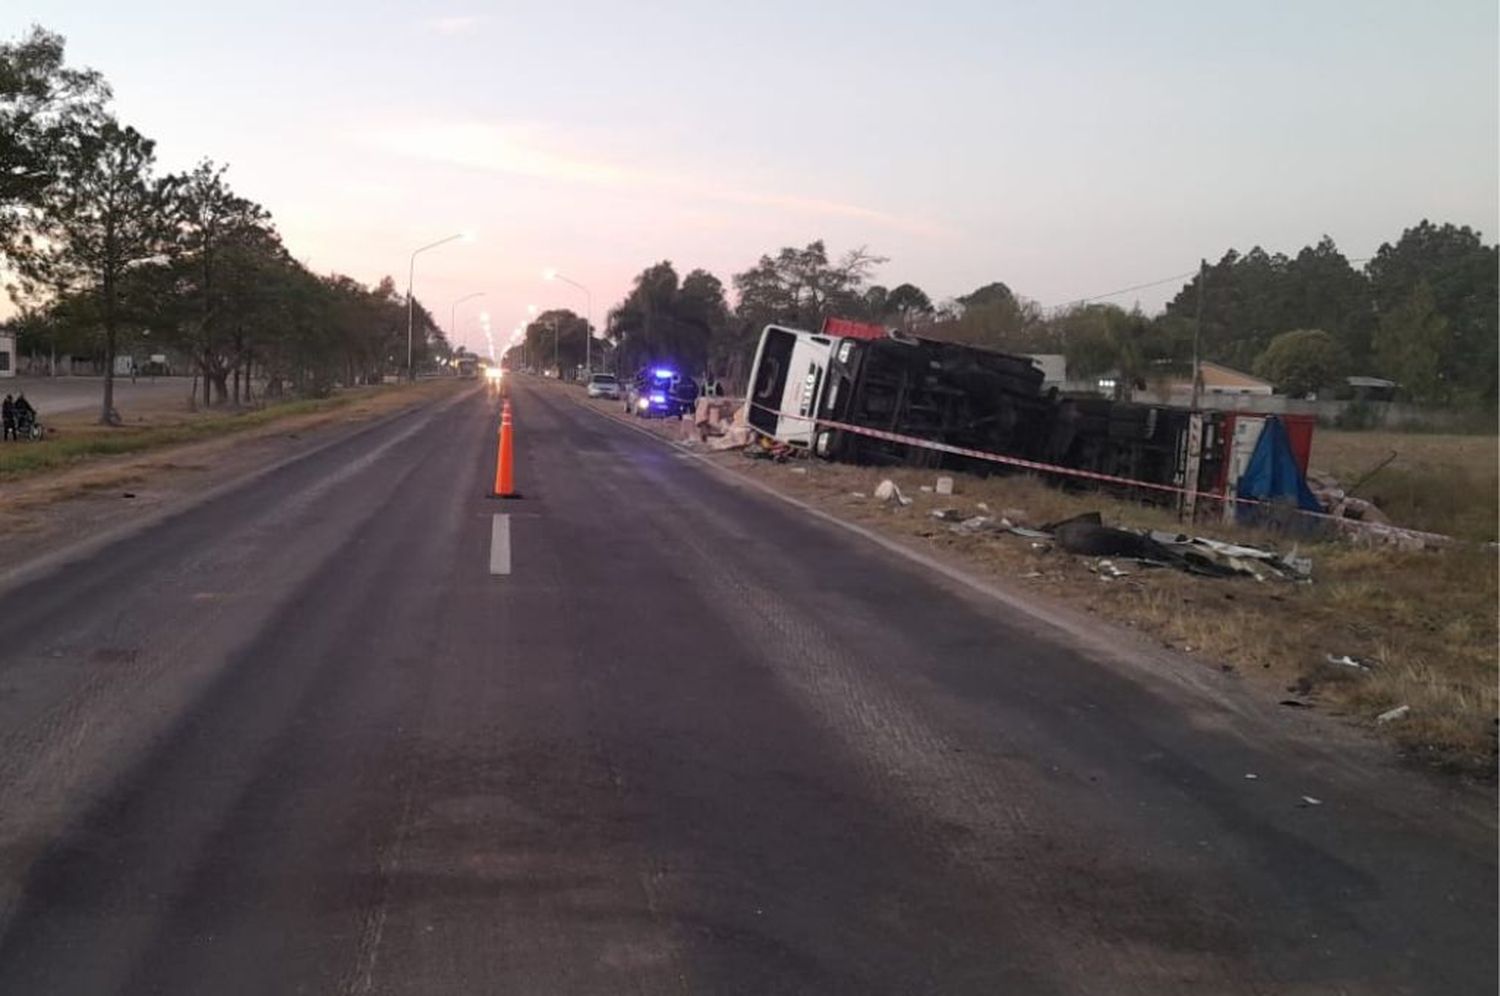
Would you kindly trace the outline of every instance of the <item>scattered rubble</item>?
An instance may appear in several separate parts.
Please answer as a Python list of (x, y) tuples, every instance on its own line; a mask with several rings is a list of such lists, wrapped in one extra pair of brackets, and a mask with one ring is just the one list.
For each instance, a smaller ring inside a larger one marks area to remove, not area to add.
[(1261, 581), (1272, 580), (1300, 581), (1311, 579), (1311, 559), (1184, 534), (1159, 531), (1142, 532), (1106, 526), (1097, 511), (1048, 525), (1039, 530), (1011, 527), (1011, 532), (1027, 538), (1051, 538), (1065, 551), (1088, 556), (1116, 558), (1151, 566), (1170, 566), (1192, 573), (1210, 577), (1251, 576)]
[(904, 495), (894, 481), (887, 479), (883, 479), (874, 490), (874, 497), (878, 500), (884, 502), (894, 502), (901, 506), (911, 505), (912, 499)]

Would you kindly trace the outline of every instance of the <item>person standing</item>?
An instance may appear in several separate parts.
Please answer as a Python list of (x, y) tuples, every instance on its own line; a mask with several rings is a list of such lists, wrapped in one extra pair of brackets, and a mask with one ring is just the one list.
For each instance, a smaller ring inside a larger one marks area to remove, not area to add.
[(0, 440), (12, 439), (17, 437), (16, 426), (16, 411), (14, 402), (11, 395), (7, 394), (3, 400), (3, 405), (0, 405), (0, 425), (3, 425), (3, 432), (0, 432)]

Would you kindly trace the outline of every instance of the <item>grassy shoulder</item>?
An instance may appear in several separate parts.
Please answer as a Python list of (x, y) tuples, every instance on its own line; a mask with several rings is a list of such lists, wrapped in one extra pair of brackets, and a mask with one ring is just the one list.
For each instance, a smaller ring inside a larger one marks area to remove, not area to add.
[[(1002, 584), (1081, 609), (1240, 676), (1260, 694), (1293, 708), (1313, 708), (1341, 715), (1386, 737), (1407, 755), (1447, 770), (1492, 780), (1495, 774), (1497, 707), (1497, 560), (1495, 550), (1472, 544), (1419, 552), (1357, 547), (1341, 541), (1300, 543), (1296, 553), (1314, 560), (1313, 583), (1258, 582), (1250, 578), (1208, 579), (1171, 570), (1123, 565), (1130, 573), (1114, 578), (1092, 558), (1076, 556), (1006, 533), (958, 533), (931, 513), (944, 509), (1011, 517), (1031, 526), (1099, 510), (1107, 522), (1125, 527), (1185, 530), (1208, 537), (1287, 550), (1296, 540), (1217, 521), (1184, 526), (1172, 510), (1047, 485), (1031, 476), (956, 476), (955, 496), (933, 494), (934, 472), (843, 466), (809, 459), (781, 465), (730, 452), (709, 457), (824, 509), (962, 565)], [(874, 488), (882, 478), (892, 478), (913, 501), (905, 507), (875, 501)], [(681, 422), (633, 420), (669, 438), (682, 438)], [(1471, 474), (1468, 448), (1460, 446), (1447, 473)], [(1421, 525), (1449, 533), (1462, 533), (1432, 507), (1434, 517)], [(1346, 656), (1371, 662), (1369, 671), (1328, 661)], [(1398, 719), (1381, 723), (1376, 717), (1402, 704), (1410, 708)], [(1424, 450), (1441, 474), (1444, 460), (1440, 447)], [(617, 404), (595, 403), (603, 411), (624, 418)], [(1324, 441), (1324, 453), (1337, 452), (1339, 439)], [(1366, 454), (1350, 453), (1348, 466), (1359, 466)], [(1384, 441), (1365, 438), (1376, 449)]]
[(0, 483), (28, 480), (112, 457), (156, 451), (275, 426), (294, 424), (307, 427), (346, 416), (368, 416), (450, 392), (458, 388), (458, 381), (442, 380), (343, 391), (326, 398), (293, 400), (237, 412), (191, 412), (185, 404), (147, 410), (135, 416), (136, 421), (121, 427), (100, 426), (80, 417), (49, 423), (49, 434), (44, 441), (0, 444)]
[(1319, 428), (1314, 435), (1311, 465), (1336, 476), (1347, 490), (1357, 485), (1355, 494), (1375, 503), (1395, 524), (1477, 542), (1495, 541), (1500, 520), (1500, 452), (1495, 435), (1422, 434), (1385, 431), (1340, 431)]

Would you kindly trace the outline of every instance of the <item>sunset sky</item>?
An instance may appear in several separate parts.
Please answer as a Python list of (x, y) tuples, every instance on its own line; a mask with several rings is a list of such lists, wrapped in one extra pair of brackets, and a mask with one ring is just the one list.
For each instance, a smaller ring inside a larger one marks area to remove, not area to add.
[[(1230, 247), (1292, 251), (1329, 233), (1350, 257), (1366, 256), (1422, 218), (1473, 225), (1493, 241), (1497, 226), (1497, 19), (1495, 2), (1109, 3), (489, 3), (438, 7), (418, 3), (9, 0), (0, 31), (13, 40), (33, 22), (66, 35), (70, 62), (99, 69), (114, 88), (116, 114), (156, 139), (163, 168), (184, 169), (203, 156), (227, 163), (235, 189), (270, 208), (291, 251), (315, 270), (405, 282), (410, 250), (465, 228), (478, 231), (476, 243), (447, 245), (418, 258), (416, 292), (446, 326), (452, 300), (482, 290), (460, 313), (457, 340), (476, 348), (481, 307), (502, 333), (524, 319), (526, 305), (584, 307), (583, 294), (540, 277), (551, 266), (591, 289), (596, 324), (644, 266), (668, 258), (683, 272), (702, 265), (726, 280), (765, 252), (823, 237), (835, 252), (862, 245), (889, 258), (881, 282), (913, 281), (939, 300), (996, 279), (1049, 306), (1183, 273)], [(1111, 299), (1156, 309), (1177, 287), (1170, 284)]]

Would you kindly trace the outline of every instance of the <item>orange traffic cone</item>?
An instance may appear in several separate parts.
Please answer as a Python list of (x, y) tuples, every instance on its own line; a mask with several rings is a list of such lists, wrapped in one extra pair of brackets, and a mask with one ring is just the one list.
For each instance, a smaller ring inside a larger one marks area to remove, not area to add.
[(498, 445), (494, 495), (501, 498), (514, 497), (513, 464), (513, 432), (510, 400), (506, 399), (503, 404)]

